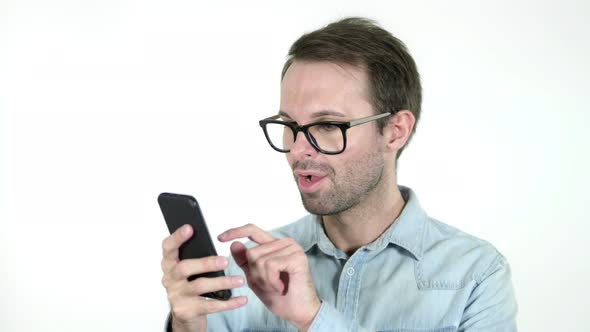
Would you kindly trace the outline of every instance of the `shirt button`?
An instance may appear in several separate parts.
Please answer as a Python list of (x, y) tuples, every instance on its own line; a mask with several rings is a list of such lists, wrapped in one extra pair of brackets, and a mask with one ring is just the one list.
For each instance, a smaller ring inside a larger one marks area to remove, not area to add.
[(355, 271), (354, 268), (350, 267), (347, 269), (347, 274), (350, 276), (354, 275)]

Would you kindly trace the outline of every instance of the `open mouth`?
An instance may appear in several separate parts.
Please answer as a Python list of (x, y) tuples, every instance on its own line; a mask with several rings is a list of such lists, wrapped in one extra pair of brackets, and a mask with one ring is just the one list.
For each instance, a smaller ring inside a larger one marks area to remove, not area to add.
[(315, 191), (320, 188), (318, 187), (321, 185), (322, 181), (326, 176), (308, 175), (300, 175), (299, 178), (299, 187), (302, 192), (306, 192), (306, 193)]
[(303, 181), (308, 183), (312, 183), (322, 179), (325, 176), (304, 175), (306, 176), (302, 176)]

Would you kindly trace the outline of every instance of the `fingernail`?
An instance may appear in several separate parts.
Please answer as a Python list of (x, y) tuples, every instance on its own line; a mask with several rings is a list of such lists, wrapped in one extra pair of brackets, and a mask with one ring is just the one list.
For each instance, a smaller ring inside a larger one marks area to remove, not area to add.
[(225, 232), (221, 233), (219, 236), (218, 234), (218, 238), (221, 242), (225, 236)]
[(244, 279), (241, 277), (233, 277), (232, 280), (232, 284), (235, 286), (243, 286), (244, 284)]
[(189, 234), (189, 227), (188, 225), (184, 225), (181, 231), (184, 236), (185, 236)]
[(228, 258), (223, 257), (219, 257), (217, 260), (217, 265), (219, 268), (223, 268), (227, 267), (228, 263), (229, 263), (227, 259)]

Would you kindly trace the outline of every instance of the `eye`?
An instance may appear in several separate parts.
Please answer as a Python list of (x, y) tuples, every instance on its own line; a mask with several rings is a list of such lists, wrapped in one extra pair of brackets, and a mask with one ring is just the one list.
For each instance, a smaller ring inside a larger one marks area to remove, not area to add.
[(334, 131), (339, 129), (338, 126), (337, 126), (333, 124), (320, 124), (322, 125), (318, 125), (318, 129), (323, 132), (329, 132)]

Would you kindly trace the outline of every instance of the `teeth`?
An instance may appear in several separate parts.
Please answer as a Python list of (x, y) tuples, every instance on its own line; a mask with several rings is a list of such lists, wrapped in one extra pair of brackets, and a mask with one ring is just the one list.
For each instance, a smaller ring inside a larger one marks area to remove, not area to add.
[(307, 182), (311, 182), (311, 178), (313, 177), (310, 176), (308, 176), (305, 178)]

